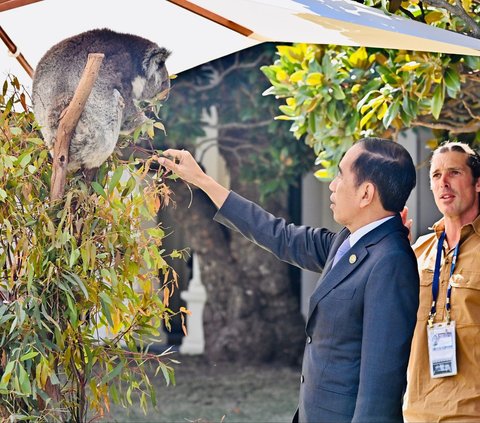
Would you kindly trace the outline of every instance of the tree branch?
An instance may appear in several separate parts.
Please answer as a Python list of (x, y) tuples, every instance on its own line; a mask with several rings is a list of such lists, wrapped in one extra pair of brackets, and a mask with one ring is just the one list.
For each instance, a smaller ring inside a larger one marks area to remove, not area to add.
[[(221, 85), (224, 79), (231, 73), (236, 71), (240, 69), (250, 69), (259, 65), (263, 61), (266, 56), (264, 55), (259, 55), (255, 61), (246, 63), (246, 62), (237, 62), (223, 71), (219, 71), (212, 67), (213, 72), (214, 70), (215, 76), (211, 80), (210, 84), (200, 86), (190, 83), (179, 83), (177, 87), (186, 87), (198, 93), (199, 93), (211, 90)], [(236, 60), (238, 60), (238, 56)]]
[(96, 54), (89, 54), (85, 68), (73, 97), (69, 105), (61, 114), (56, 141), (54, 145), (53, 164), (50, 195), (51, 201), (55, 201), (61, 198), (64, 192), (66, 180), (67, 169), (69, 157), (68, 157), (71, 138), (96, 80), (104, 55), (95, 53)]
[(464, 21), (466, 26), (470, 31), (470, 35), (476, 38), (480, 38), (480, 27), (477, 23), (466, 11), (463, 7), (461, 0), (456, 0), (454, 5), (450, 3), (446, 0), (423, 0), (423, 2), (431, 6), (444, 9), (448, 11), (452, 14), (460, 18)]
[(272, 119), (268, 119), (268, 120), (252, 122), (243, 123), (237, 122), (233, 122), (222, 124), (216, 125), (215, 127), (220, 130), (245, 130), (254, 129), (262, 127), (266, 127), (272, 123)]
[(447, 130), (451, 134), (456, 135), (454, 134), (469, 133), (476, 132), (480, 130), (480, 120), (474, 120), (465, 125), (458, 125), (453, 122), (444, 121), (440, 122), (435, 122), (424, 120), (418, 120), (411, 123), (412, 127), (424, 127), (432, 129), (443, 130)]

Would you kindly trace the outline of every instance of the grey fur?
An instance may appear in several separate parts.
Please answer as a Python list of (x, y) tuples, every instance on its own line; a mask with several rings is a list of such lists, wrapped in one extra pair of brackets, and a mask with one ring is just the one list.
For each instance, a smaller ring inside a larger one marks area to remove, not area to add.
[(118, 33), (107, 29), (97, 29), (82, 33), (64, 40), (49, 49), (37, 65), (33, 81), (32, 99), (35, 116), (42, 128), (42, 134), (47, 145), (51, 150), (54, 144), (60, 115), (72, 98), (85, 66), (89, 53), (105, 53), (99, 74), (78, 124), (71, 142), (69, 153), (69, 170), (76, 170), (80, 168), (91, 169), (99, 166), (113, 153), (120, 131), (129, 132), (145, 119), (144, 115), (140, 112), (134, 102), (153, 98), (158, 94), (169, 89), (170, 81), (165, 62), (169, 55), (169, 51), (148, 40), (135, 35)]

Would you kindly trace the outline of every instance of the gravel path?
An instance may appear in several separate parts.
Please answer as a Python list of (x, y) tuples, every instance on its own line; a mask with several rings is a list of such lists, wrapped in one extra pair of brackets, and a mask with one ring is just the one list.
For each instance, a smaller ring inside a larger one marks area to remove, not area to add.
[(156, 409), (152, 409), (145, 415), (137, 404), (130, 408), (112, 407), (111, 414), (103, 421), (116, 422), (143, 422), (154, 423), (158, 422), (169, 423), (183, 422), (210, 423), (277, 423), (290, 422), (296, 408), (300, 369), (280, 365), (242, 366), (235, 363), (208, 363), (200, 356), (182, 356), (175, 357), (182, 363), (176, 366), (176, 386), (166, 387), (161, 374), (151, 380), (158, 383), (157, 394), (158, 403)]

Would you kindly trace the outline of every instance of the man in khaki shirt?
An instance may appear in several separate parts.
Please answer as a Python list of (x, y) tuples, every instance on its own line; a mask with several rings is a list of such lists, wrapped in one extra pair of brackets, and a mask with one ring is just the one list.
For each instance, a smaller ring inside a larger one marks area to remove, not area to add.
[[(430, 171), (431, 188), (437, 205), (444, 217), (432, 227), (434, 232), (419, 238), (413, 247), (417, 256), (420, 275), (420, 302), (408, 370), (408, 382), (404, 405), (404, 417), (407, 422), (480, 421), (480, 215), (479, 195), (480, 191), (480, 158), (468, 145), (460, 143), (447, 143), (437, 149), (433, 154)], [(437, 343), (438, 337), (452, 331), (455, 344), (451, 358), (447, 357), (450, 345)], [(443, 251), (437, 258), (437, 247), (440, 243)], [(438, 278), (433, 277), (438, 266)], [(431, 334), (429, 347), (427, 332)], [(447, 351), (447, 355), (443, 355), (442, 347)], [(439, 355), (448, 359), (441, 361)], [(432, 303), (436, 296), (435, 308)], [(451, 289), (448, 295), (449, 284)]]

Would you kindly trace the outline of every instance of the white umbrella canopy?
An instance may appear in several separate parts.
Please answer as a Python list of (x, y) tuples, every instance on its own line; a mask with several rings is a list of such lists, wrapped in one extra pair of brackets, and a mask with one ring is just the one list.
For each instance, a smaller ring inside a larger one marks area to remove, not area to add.
[[(333, 44), (349, 46), (359, 46), (449, 53), (480, 56), (480, 40), (450, 31), (437, 28), (395, 15), (386, 15), (383, 11), (349, 0), (236, 0), (232, 2), (221, 0), (193, 0), (197, 4), (250, 29), (253, 33), (248, 37), (262, 41), (293, 42), (303, 42), (317, 44)], [(181, 4), (184, 0), (170, 0)]]
[[(187, 10), (165, 0), (136, 0), (135, 2), (123, 0), (45, 0), (0, 12), (0, 25), (33, 68), (48, 49), (64, 38), (95, 28), (107, 28), (120, 32), (135, 34), (147, 38), (172, 51), (171, 55), (167, 61), (167, 66), (170, 73), (177, 73), (240, 50), (259, 44), (260, 41), (247, 38), (240, 34), (201, 16)], [(0, 78), (4, 78), (9, 73), (15, 74), (27, 88), (31, 85), (31, 78), (4, 45), (0, 42)]]
[[(18, 48), (17, 53), (22, 53), (33, 68), (48, 48), (64, 38), (94, 28), (108, 28), (145, 37), (171, 50), (172, 54), (166, 63), (170, 73), (177, 73), (234, 52), (250, 47), (264, 41), (299, 42), (377, 47), (474, 55), (480, 55), (480, 40), (433, 27), (396, 16), (388, 16), (381, 11), (347, 0), (138, 0), (134, 2), (123, 0), (0, 0), (0, 25)], [(28, 87), (31, 81), (14, 57), (5, 48), (0, 50), (0, 77), (5, 77), (7, 73), (14, 73)], [(15, 6), (26, 3), (32, 3), (25, 6), (8, 9), (14, 2)]]

